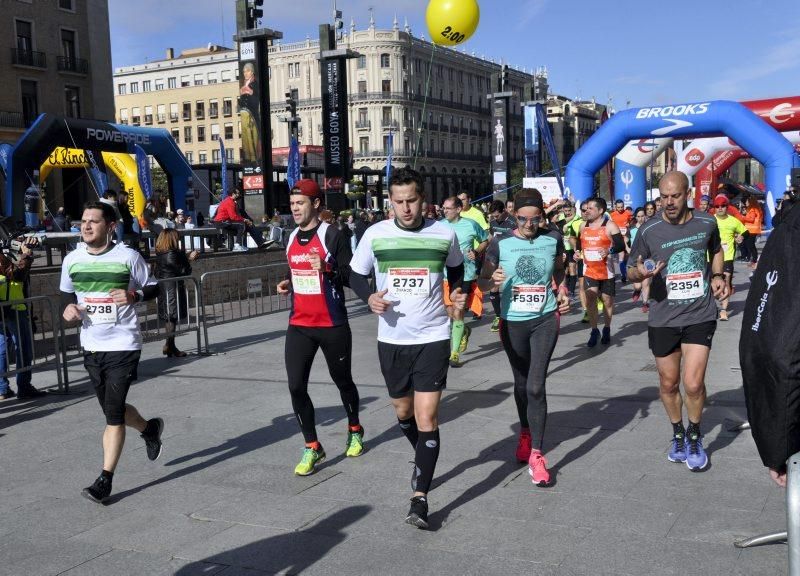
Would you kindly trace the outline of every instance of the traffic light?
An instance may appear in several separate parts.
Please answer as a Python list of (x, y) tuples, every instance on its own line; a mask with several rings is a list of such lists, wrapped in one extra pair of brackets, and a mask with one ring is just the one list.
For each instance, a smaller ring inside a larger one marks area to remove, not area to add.
[(247, 29), (253, 29), (258, 28), (258, 22), (263, 16), (263, 6), (264, 0), (247, 0), (248, 4), (247, 11)]
[(506, 64), (502, 64), (501, 69), (500, 81), (501, 83), (501, 91), (503, 91), (508, 81), (508, 65)]
[(285, 109), (288, 114), (289, 112), (290, 118), (294, 118), (296, 115), (296, 106), (297, 104), (290, 91), (285, 92)]

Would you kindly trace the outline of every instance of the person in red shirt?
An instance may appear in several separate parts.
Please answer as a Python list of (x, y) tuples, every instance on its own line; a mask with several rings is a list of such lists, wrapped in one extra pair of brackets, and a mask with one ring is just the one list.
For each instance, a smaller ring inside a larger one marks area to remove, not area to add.
[(308, 392), (308, 379), (317, 350), (321, 348), (327, 362), (330, 375), (339, 390), (348, 421), (348, 431), (345, 455), (351, 457), (359, 456), (363, 451), (364, 430), (359, 421), (359, 395), (351, 373), (352, 337), (347, 317), (343, 286), (349, 283), (351, 253), (350, 244), (337, 227), (320, 220), (321, 191), (316, 182), (308, 178), (296, 181), (290, 192), (290, 206), (293, 218), (297, 226), (288, 239), (286, 252), (289, 269), (288, 278), (277, 284), (278, 293), (291, 297), (290, 319), (285, 339), (285, 363), (293, 409), (305, 440), (305, 446), (302, 458), (294, 473), (303, 476), (312, 474), (326, 456), (316, 432), (314, 407)]
[(260, 231), (254, 227), (253, 222), (246, 213), (242, 214), (239, 209), (238, 202), (242, 195), (241, 190), (235, 188), (232, 194), (223, 199), (219, 204), (213, 220), (216, 225), (221, 229), (226, 230), (234, 230), (239, 248), (233, 248), (237, 251), (246, 251), (245, 236), (245, 232), (249, 234), (257, 244), (258, 248), (264, 249), (274, 243), (274, 241), (265, 241)]
[[(617, 199), (615, 202), (614, 210), (611, 212), (610, 217), (618, 227), (623, 238), (627, 237), (633, 217), (631, 209), (625, 207), (623, 200)], [(619, 264), (621, 279), (623, 283), (627, 283), (627, 252), (621, 252), (619, 255)]]

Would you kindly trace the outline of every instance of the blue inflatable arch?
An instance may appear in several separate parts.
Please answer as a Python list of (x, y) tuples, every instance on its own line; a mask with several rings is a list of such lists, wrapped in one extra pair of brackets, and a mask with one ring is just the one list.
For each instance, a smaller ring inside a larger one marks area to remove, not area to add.
[[(593, 196), (593, 181), (595, 173), (628, 142), (635, 139), (655, 137), (692, 138), (725, 135), (732, 139), (753, 157), (764, 165), (768, 204), (774, 205), (774, 199), (782, 194), (789, 182), (791, 167), (800, 165), (800, 160), (795, 153), (792, 145), (785, 137), (740, 103), (731, 101), (710, 101), (658, 107), (639, 108), (625, 110), (611, 117), (573, 156), (566, 169), (566, 184), (568, 191), (576, 200), (581, 201)], [(772, 224), (768, 209), (765, 216), (767, 228)]]
[(153, 156), (166, 173), (176, 208), (186, 209), (186, 198), (193, 171), (171, 136), (166, 130), (113, 124), (101, 121), (58, 117), (48, 114), (42, 114), (23, 135), (8, 155), (6, 167), (6, 187), (3, 202), (3, 213), (16, 219), (22, 219), (24, 192), (33, 179), (33, 174), (56, 146), (133, 154), (135, 144), (140, 145), (146, 153)]

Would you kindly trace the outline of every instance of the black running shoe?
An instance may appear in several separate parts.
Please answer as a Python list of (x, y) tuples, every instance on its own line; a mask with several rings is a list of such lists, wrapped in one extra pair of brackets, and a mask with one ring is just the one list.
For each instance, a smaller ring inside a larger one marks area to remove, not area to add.
[(112, 484), (112, 480), (102, 475), (95, 480), (92, 486), (82, 489), (82, 495), (86, 498), (100, 504), (104, 504), (111, 494)]
[(148, 421), (148, 425), (144, 432), (147, 432), (149, 428), (152, 432), (148, 434), (142, 432), (141, 437), (145, 440), (148, 459), (154, 461), (158, 459), (162, 451), (162, 447), (161, 436), (163, 431), (164, 425), (163, 419), (159, 418), (154, 418)]
[(412, 525), (420, 529), (428, 529), (428, 524), (427, 518), (428, 516), (428, 507), (427, 498), (424, 496), (411, 497), (411, 505), (405, 522)]

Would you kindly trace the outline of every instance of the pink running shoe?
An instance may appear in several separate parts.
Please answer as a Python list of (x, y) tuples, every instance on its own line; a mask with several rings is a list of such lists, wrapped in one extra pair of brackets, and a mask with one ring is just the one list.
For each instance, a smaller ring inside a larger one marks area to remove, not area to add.
[(551, 485), (551, 478), (550, 473), (547, 468), (547, 462), (544, 456), (537, 450), (532, 450), (529, 460), (529, 474), (531, 475), (533, 484), (540, 487), (546, 487)]
[(532, 442), (530, 432), (530, 430), (523, 428), (520, 433), (516, 450), (516, 457), (519, 463), (525, 463), (529, 461), (532, 449)]

